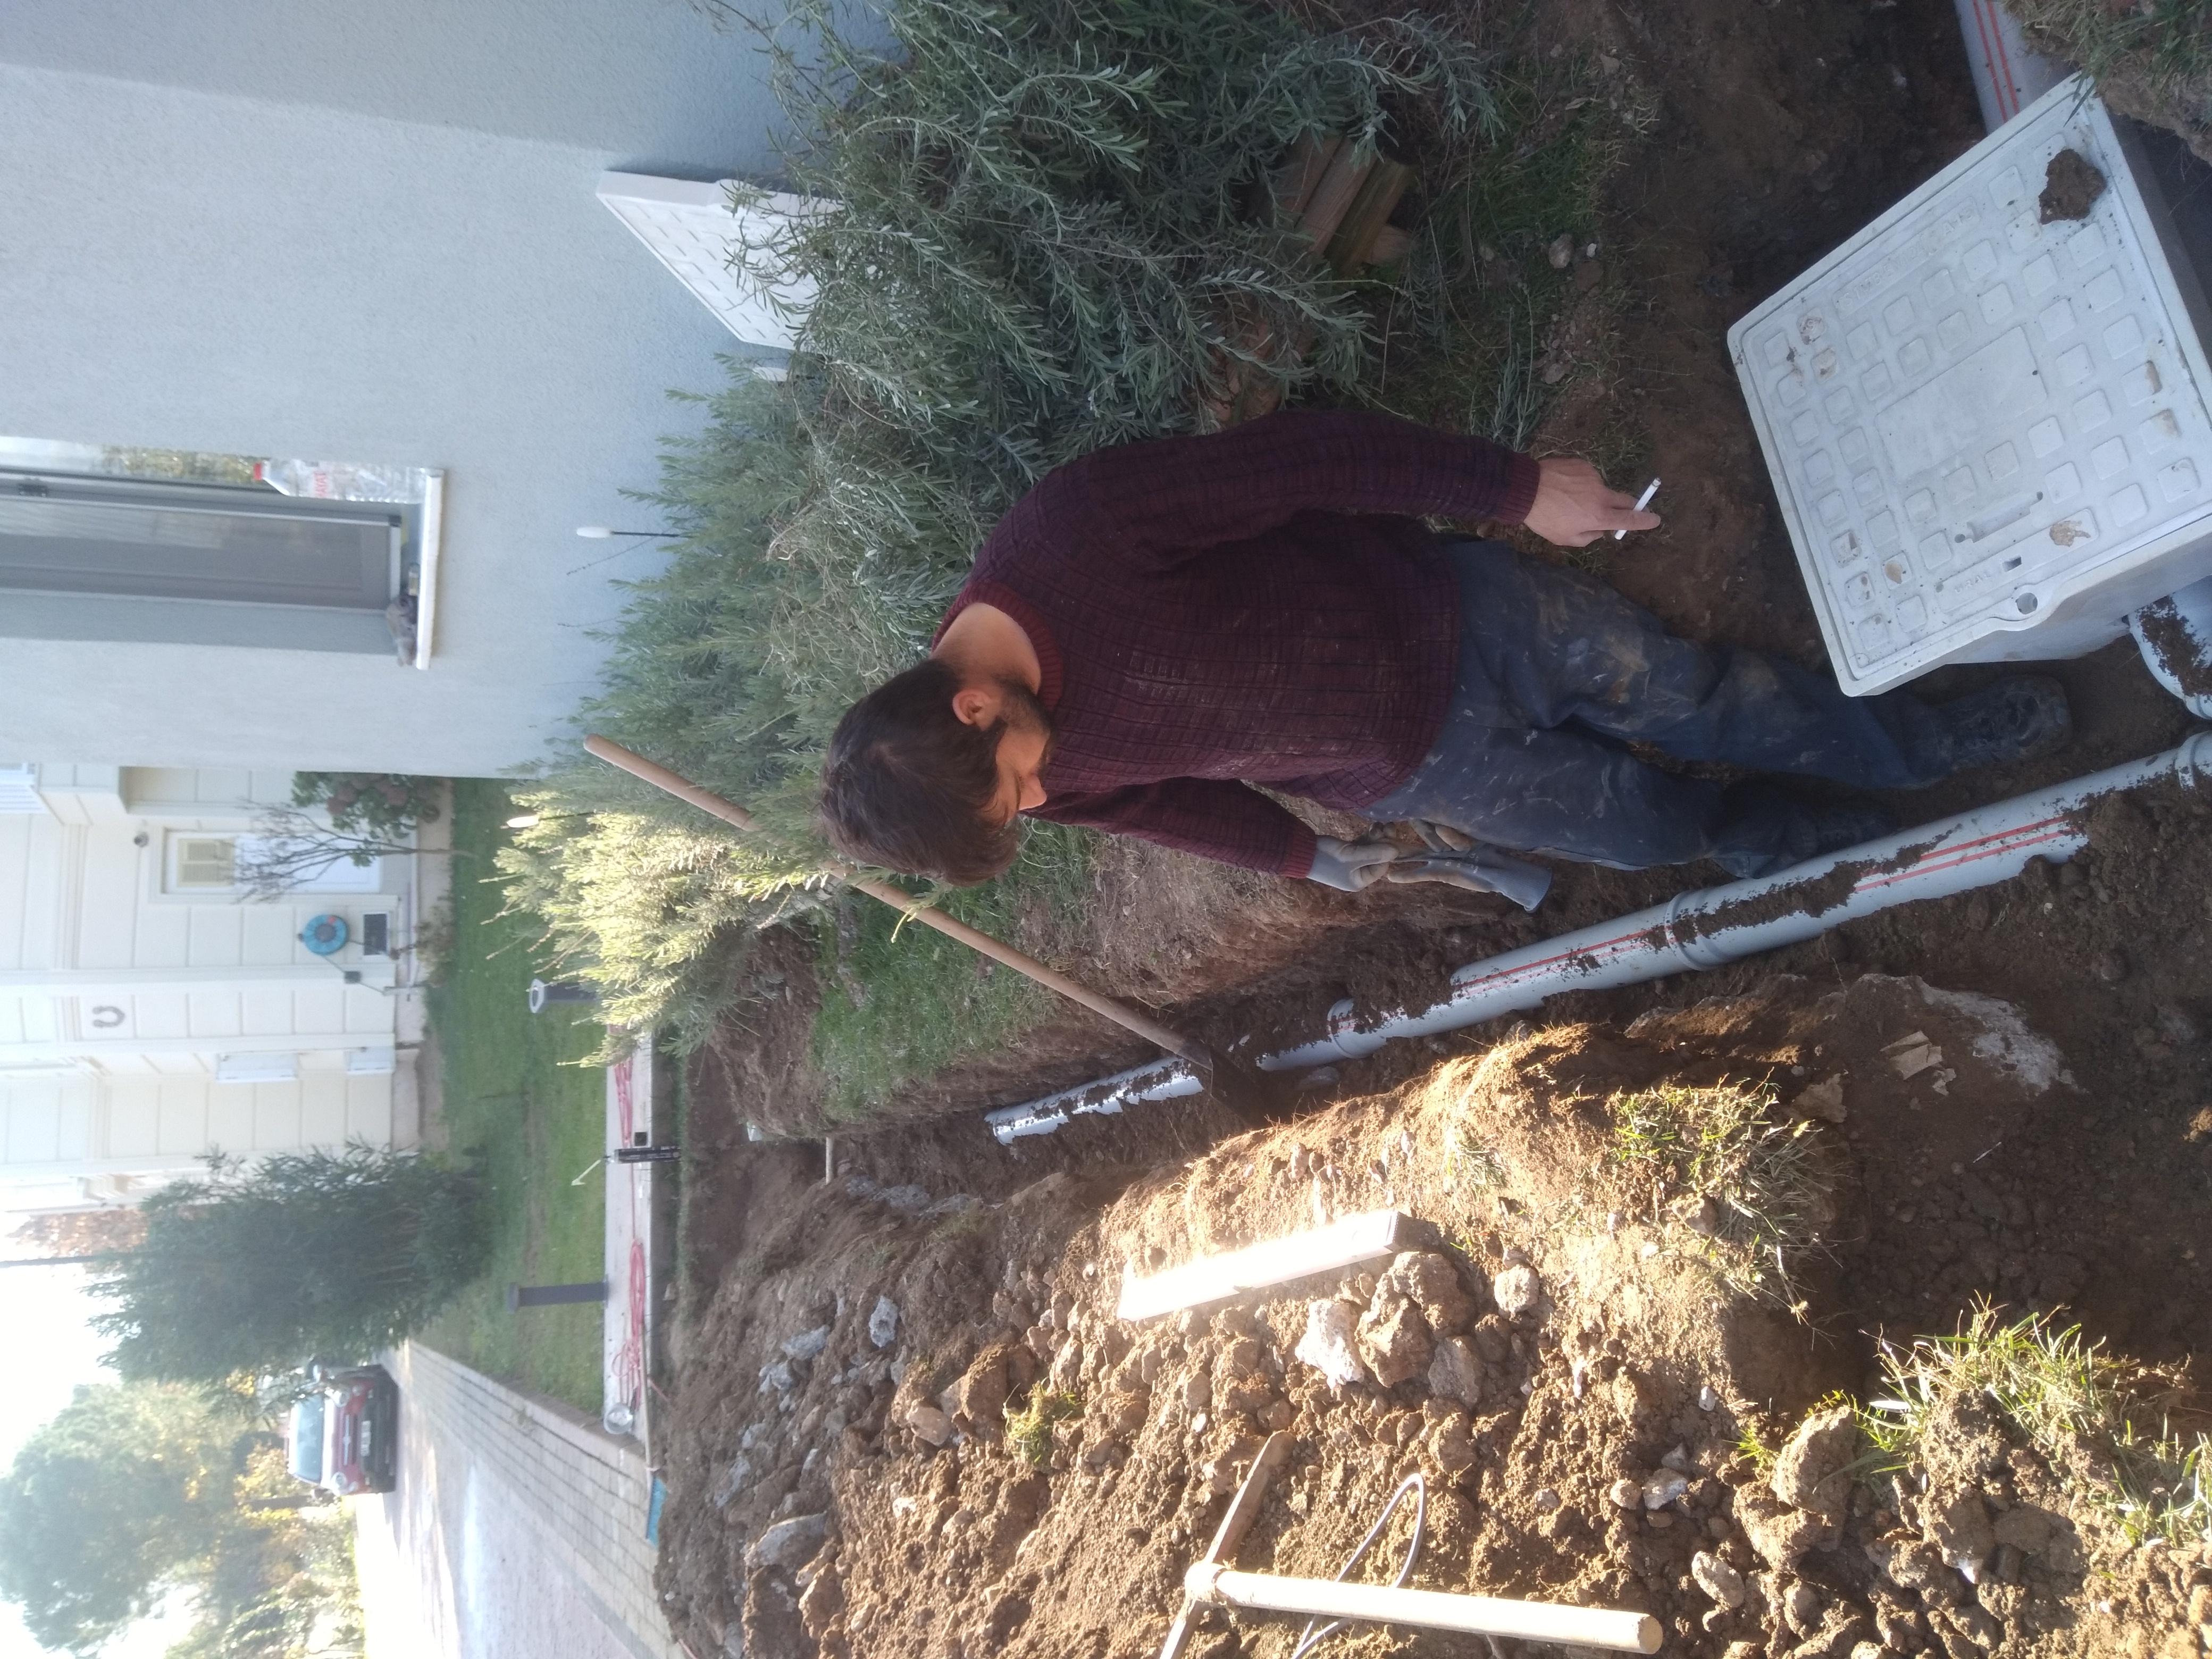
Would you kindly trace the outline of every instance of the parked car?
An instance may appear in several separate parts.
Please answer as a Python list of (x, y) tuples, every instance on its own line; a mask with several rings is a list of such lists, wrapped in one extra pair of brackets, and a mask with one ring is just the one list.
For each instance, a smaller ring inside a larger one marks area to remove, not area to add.
[(396, 1486), (398, 1397), (397, 1384), (380, 1364), (334, 1370), (315, 1368), (320, 1389), (295, 1402), (290, 1419), (290, 1472), (298, 1478), (340, 1495), (392, 1491)]

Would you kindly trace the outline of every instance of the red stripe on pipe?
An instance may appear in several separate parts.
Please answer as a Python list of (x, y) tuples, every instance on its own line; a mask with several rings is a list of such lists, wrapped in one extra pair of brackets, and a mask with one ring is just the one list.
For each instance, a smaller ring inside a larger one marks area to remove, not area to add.
[(1995, 100), (2002, 123), (2018, 114), (2019, 107), (2004, 52), (2001, 27), (1991, 15), (1990, 0), (1972, 0), (1972, 10), (1981, 44), (1983, 58), (1995, 89)]
[(2001, 106), (2008, 100), (2010, 106), (2005, 112), (2008, 120), (2019, 112), (2021, 106), (2018, 100), (2018, 84), (2010, 65), (2001, 21), (1997, 19), (1992, 8), (1991, 27), (1996, 50)]
[(2033, 847), (2068, 839), (2074, 832), (2069, 829), (2062, 829), (2024, 841), (2010, 841), (2005, 845), (1935, 863), (1930, 863), (1866, 882), (1855, 890), (1870, 890), (1926, 874), (1936, 873), (1978, 861), (1983, 859), (2003, 855)]

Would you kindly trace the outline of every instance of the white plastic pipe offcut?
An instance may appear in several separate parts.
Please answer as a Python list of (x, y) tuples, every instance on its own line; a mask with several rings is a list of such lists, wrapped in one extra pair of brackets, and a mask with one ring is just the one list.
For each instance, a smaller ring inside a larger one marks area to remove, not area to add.
[[(1613, 988), (1727, 963), (1813, 938), (1844, 922), (1910, 901), (1937, 898), (2012, 878), (2033, 858), (2063, 864), (2087, 842), (2080, 814), (2096, 798), (2172, 777), (2192, 789), (2212, 773), (2212, 733), (2197, 733), (2174, 750), (1805, 862), (1773, 875), (1685, 893), (1661, 906), (1462, 967), (1450, 976), (1445, 999), (1417, 1012), (1400, 1010), (1363, 1023), (1349, 1000), (1332, 1007), (1325, 1036), (1258, 1060), (1263, 1071), (1301, 1070), (1372, 1054), (1394, 1038), (1442, 1033), (1536, 1006), (1555, 993)], [(1203, 1080), (1182, 1060), (1167, 1059), (987, 1115), (987, 1121), (1000, 1142), (1055, 1131), (1076, 1114), (1121, 1112), (1126, 1105), (1200, 1092)]]
[(1659, 1620), (1648, 1613), (1239, 1571), (1214, 1562), (1200, 1562), (1187, 1571), (1185, 1594), (1196, 1601), (1322, 1618), (1408, 1626), (1645, 1654), (1656, 1653), (1663, 1638)]

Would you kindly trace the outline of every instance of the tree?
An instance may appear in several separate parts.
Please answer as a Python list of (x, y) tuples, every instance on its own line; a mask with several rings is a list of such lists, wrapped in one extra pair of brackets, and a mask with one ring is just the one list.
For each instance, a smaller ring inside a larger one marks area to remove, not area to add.
[(421, 1328), (480, 1267), (484, 1232), (480, 1180), (472, 1171), (357, 1142), (343, 1150), (277, 1155), (251, 1165), (214, 1155), (207, 1179), (173, 1182), (145, 1200), (148, 1231), (143, 1247), (94, 1269), (94, 1292), (116, 1305), (94, 1317), (95, 1327), (118, 1340), (107, 1358), (125, 1378), (222, 1383), (243, 1373), (290, 1371), (316, 1355), (357, 1360)]
[(334, 828), (324, 824), (309, 813), (295, 807), (268, 807), (255, 814), (252, 835), (238, 840), (234, 878), (246, 896), (262, 902), (288, 898), (342, 862), (364, 867), (380, 856), (420, 855), (451, 849), (423, 849), (404, 837), (408, 829)]
[(191, 1578), (199, 1618), (194, 1632), (168, 1650), (167, 1659), (336, 1659), (363, 1652), (350, 1516), (327, 1494), (290, 1476), (281, 1445), (246, 1444), (265, 1437), (246, 1434), (233, 1448), (246, 1448), (244, 1457), (234, 1456), (234, 1510), (210, 1555)]
[(98, 1210), (50, 1212), (32, 1215), (9, 1235), (39, 1252), (51, 1255), (69, 1256), (129, 1249), (142, 1245), (145, 1234), (144, 1218), (136, 1207), (115, 1205)]
[(303, 808), (322, 805), (327, 812), (332, 827), (343, 834), (395, 838), (406, 835), (420, 823), (438, 818), (443, 779), (417, 775), (303, 771), (293, 776), (292, 805)]
[(27, 1439), (0, 1483), (0, 1594), (21, 1605), (26, 1628), (44, 1645), (88, 1655), (124, 1626), (150, 1611), (163, 1592), (209, 1556), (229, 1504), (228, 1448), (234, 1429), (201, 1393), (173, 1384), (140, 1382), (80, 1387), (72, 1403)]

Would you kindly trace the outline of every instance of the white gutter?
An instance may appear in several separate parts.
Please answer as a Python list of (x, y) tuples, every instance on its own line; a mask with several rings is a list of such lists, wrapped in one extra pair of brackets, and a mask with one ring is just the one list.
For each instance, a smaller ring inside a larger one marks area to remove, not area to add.
[[(1330, 1009), (1325, 1036), (1258, 1060), (1262, 1071), (1297, 1071), (1372, 1054), (1395, 1038), (1438, 1034), (1534, 1006), (1556, 993), (1608, 988), (1724, 963), (1813, 938), (1845, 922), (1911, 901), (1937, 898), (2010, 879), (2034, 858), (2063, 864), (2087, 844), (2081, 809), (2100, 796), (2172, 777), (2191, 789), (2212, 774), (2212, 733), (2197, 733), (2174, 750), (1802, 863), (1772, 876), (1684, 893), (1662, 905), (1462, 967), (1451, 975), (1443, 1000), (1419, 1011), (1395, 1010), (1364, 1022), (1349, 1000)], [(1198, 1092), (1201, 1082), (1182, 1060), (1163, 1060), (986, 1115), (1000, 1142), (1055, 1130), (1073, 1115), (1119, 1112), (1127, 1104)]]
[(428, 670), (434, 648), (439, 575), (442, 552), (442, 525), (446, 474), (443, 469), (428, 469), (427, 474), (419, 525), (420, 540), (414, 668)]

